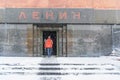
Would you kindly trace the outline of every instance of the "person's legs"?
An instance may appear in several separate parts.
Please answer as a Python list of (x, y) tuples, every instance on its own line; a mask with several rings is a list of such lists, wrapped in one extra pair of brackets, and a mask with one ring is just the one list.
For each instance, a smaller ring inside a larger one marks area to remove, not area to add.
[(47, 48), (47, 52), (49, 58), (50, 55), (50, 48)]
[(52, 48), (50, 48), (50, 57), (52, 54)]
[(52, 54), (52, 48), (47, 48), (47, 54), (49, 58)]

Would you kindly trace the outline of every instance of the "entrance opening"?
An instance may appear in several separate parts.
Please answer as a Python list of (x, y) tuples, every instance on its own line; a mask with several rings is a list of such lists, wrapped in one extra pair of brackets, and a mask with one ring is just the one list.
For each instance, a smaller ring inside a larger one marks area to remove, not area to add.
[[(43, 44), (46, 38), (47, 40), (48, 36), (51, 36), (52, 41), (53, 39), (53, 44), (52, 55), (57, 55), (57, 32), (55, 31), (43, 31)], [(45, 53), (44, 43), (43, 46), (43, 55), (47, 55), (47, 53)]]
[(33, 41), (32, 39), (33, 43), (32, 49), (33, 53), (33, 56), (40, 56), (47, 55), (47, 53), (45, 53), (45, 51), (44, 44), (46, 38), (47, 40), (48, 36), (51, 36), (52, 41), (53, 39), (53, 44), (52, 55), (59, 56), (67, 56), (67, 29), (66, 25), (56, 24), (37, 24), (33, 25)]

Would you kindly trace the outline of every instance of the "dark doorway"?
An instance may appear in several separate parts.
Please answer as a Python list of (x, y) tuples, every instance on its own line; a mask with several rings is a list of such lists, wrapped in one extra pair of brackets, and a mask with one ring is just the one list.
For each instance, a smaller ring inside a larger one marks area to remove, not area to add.
[[(43, 31), (43, 42), (46, 41), (44, 40), (48, 38), (48, 36), (51, 36), (51, 38), (53, 41), (53, 46), (52, 55), (57, 55), (57, 32), (55, 31)], [(43, 55), (47, 55), (45, 52), (44, 45), (43, 43)]]

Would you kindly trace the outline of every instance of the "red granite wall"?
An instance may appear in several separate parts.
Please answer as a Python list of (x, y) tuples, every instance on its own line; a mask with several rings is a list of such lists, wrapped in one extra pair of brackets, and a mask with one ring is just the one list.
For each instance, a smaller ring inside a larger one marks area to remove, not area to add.
[(103, 9), (120, 9), (120, 0), (0, 0), (0, 7), (3, 8), (88, 8)]

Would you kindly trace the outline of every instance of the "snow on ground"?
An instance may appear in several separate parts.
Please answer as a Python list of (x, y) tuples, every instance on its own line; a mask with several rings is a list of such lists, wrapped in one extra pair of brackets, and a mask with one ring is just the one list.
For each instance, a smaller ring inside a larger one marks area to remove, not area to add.
[(120, 57), (108, 56), (104, 56), (102, 57), (1, 57), (0, 60), (0, 80), (120, 80)]

